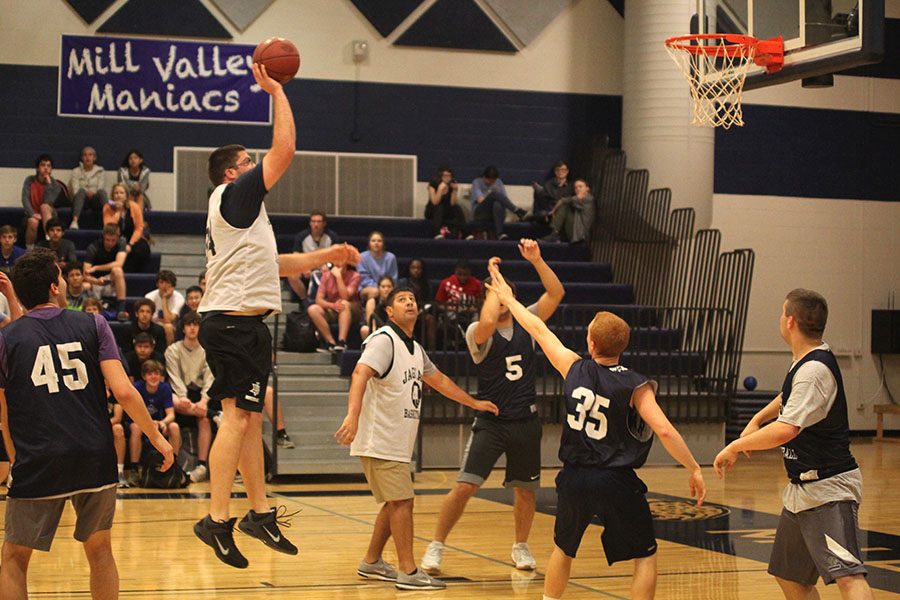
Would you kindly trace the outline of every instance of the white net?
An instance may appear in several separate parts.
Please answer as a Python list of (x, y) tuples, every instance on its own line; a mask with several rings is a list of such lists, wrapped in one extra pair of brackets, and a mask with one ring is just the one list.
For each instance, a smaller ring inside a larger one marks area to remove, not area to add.
[(690, 86), (693, 100), (692, 124), (696, 126), (722, 127), (727, 129), (734, 125), (743, 126), (741, 103), (743, 87), (750, 66), (753, 62), (756, 45), (751, 43), (731, 43), (723, 37), (708, 36), (687, 42), (682, 38), (667, 41), (666, 48), (672, 59), (679, 67)]

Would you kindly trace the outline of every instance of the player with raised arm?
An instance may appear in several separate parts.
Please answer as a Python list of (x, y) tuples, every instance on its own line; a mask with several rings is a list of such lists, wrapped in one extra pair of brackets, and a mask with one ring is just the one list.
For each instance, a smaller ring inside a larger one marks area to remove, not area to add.
[[(499, 407), (499, 416), (479, 412), (475, 418), (456, 486), (443, 500), (433, 541), (429, 544), (420, 566), (432, 575), (440, 574), (445, 540), (462, 515), (467, 503), (485, 481), (502, 454), (507, 455), (504, 486), (514, 488), (515, 542), (512, 547), (512, 560), (517, 569), (533, 570), (537, 566), (527, 543), (536, 510), (535, 492), (540, 486), (542, 428), (536, 403), (535, 377), (536, 361), (533, 339), (512, 317), (508, 307), (494, 293), (488, 292), (477, 320), (470, 324), (466, 332), (467, 347), (476, 366), (478, 385), (477, 398), (494, 402)], [(545, 290), (537, 302), (527, 308), (544, 322), (550, 318), (564, 297), (564, 288), (556, 275), (543, 259), (537, 241), (523, 238), (518, 246), (521, 255), (533, 265)], [(490, 264), (499, 264), (500, 258), (490, 258)]]
[(564, 392), (567, 416), (563, 428), (559, 456), (564, 466), (556, 478), (558, 499), (554, 536), (555, 546), (545, 575), (544, 600), (560, 599), (568, 582), (571, 566), (586, 528), (597, 517), (605, 527), (601, 537), (608, 563), (634, 559), (631, 599), (653, 598), (656, 582), (656, 545), (651, 514), (645, 495), (647, 489), (634, 470), (645, 463), (652, 441), (644, 426), (657, 435), (668, 453), (690, 471), (689, 490), (701, 505), (706, 491), (700, 467), (681, 436), (658, 406), (655, 397), (656, 383), (618, 363), (629, 341), (630, 327), (622, 319), (608, 312), (598, 312), (588, 327), (587, 344), (591, 358), (585, 359), (563, 345), (542, 320), (516, 300), (512, 290), (503, 277), (497, 264), (488, 265), (492, 281), (488, 286), (509, 309), (516, 320), (538, 343), (555, 369), (565, 378)]
[(165, 458), (161, 470), (167, 470), (173, 464), (173, 450), (149, 416), (142, 399), (124, 370), (112, 331), (102, 316), (66, 310), (66, 283), (57, 264), (54, 252), (36, 248), (19, 259), (10, 274), (16, 295), (27, 313), (0, 331), (0, 421), (4, 422), (3, 440), (12, 462), (13, 481), (6, 500), (5, 531), (0, 572), (0, 599), (9, 600), (27, 599), (27, 570), (33, 550), (49, 551), (67, 499), (71, 500), (76, 513), (74, 538), (83, 543), (91, 573), (91, 594), (93, 598), (118, 598), (119, 581), (110, 535), (115, 509), (118, 478), (115, 449), (107, 409), (107, 384), (123, 408)]
[(217, 558), (231, 566), (244, 569), (249, 563), (233, 542), (233, 529), (237, 518), (229, 518), (229, 501), (236, 471), (239, 467), (251, 508), (237, 527), (276, 551), (293, 555), (299, 551), (281, 532), (276, 521), (276, 509), (270, 509), (265, 490), (261, 411), (272, 362), (272, 337), (263, 319), (281, 310), (280, 277), (293, 276), (328, 262), (339, 264), (359, 261), (359, 252), (344, 243), (310, 253), (278, 255), (275, 236), (264, 205), (264, 197), (287, 170), (295, 154), (296, 134), (292, 110), (281, 84), (268, 76), (263, 65), (253, 64), (254, 79), (273, 100), (273, 144), (258, 166), (243, 146), (230, 145), (219, 148), (209, 156), (209, 178), (216, 187), (210, 195), (206, 234), (207, 286), (198, 311), (204, 316), (199, 336), (214, 378), (208, 397), (223, 404), (223, 416), (209, 457), (211, 498), (209, 514), (194, 525), (194, 533), (215, 551)]

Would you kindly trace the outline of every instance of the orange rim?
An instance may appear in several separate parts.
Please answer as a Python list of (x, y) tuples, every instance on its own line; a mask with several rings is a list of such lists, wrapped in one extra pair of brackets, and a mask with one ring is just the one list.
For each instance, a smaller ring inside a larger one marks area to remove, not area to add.
[[(665, 45), (673, 50), (684, 51), (695, 55), (730, 56), (744, 56), (750, 54), (760, 41), (751, 36), (736, 34), (696, 34), (672, 37), (666, 40)], [(706, 45), (695, 43), (703, 40), (718, 40), (726, 42), (732, 45)]]

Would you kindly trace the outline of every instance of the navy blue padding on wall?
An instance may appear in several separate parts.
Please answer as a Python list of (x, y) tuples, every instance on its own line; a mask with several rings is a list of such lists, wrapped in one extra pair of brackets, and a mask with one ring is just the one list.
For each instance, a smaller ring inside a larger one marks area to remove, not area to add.
[(716, 129), (715, 192), (724, 194), (789, 196), (800, 197), (900, 201), (900, 168), (900, 120), (897, 115), (849, 111), (819, 110), (745, 104), (743, 108), (745, 127), (726, 130)]
[(351, 0), (353, 4), (377, 30), (385, 38), (420, 5), (423, 0)]
[[(504, 183), (525, 185), (534, 179), (543, 180), (555, 160), (573, 158), (578, 141), (608, 134), (616, 147), (621, 137), (621, 97), (596, 95), (391, 84), (360, 83), (359, 142), (352, 142), (354, 82), (294, 79), (284, 87), (298, 115), (298, 147), (303, 150), (413, 154), (418, 156), (419, 180), (430, 180), (439, 164), (450, 164), (461, 182), (472, 181), (489, 164), (498, 165)], [(117, 168), (130, 147), (139, 147), (153, 171), (172, 172), (173, 146), (217, 147), (232, 142), (255, 148), (269, 148), (272, 128), (264, 126), (56, 117), (57, 68), (0, 64), (0, 131), (4, 132), (4, 144), (0, 145), (0, 167), (32, 168), (35, 156), (49, 151), (57, 169), (68, 170), (77, 164), (80, 148), (88, 143), (98, 150), (100, 164), (108, 169)]]
[(155, 35), (226, 39), (231, 39), (231, 35), (198, 0), (129, 0), (125, 5), (114, 13), (97, 31), (105, 33)]
[(885, 19), (885, 26), (884, 35), (885, 43), (883, 60), (878, 63), (855, 68), (839, 73), (843, 75), (897, 79), (900, 79), (900, 19)]
[(67, 0), (67, 2), (86, 23), (90, 24), (115, 2), (115, 0)]
[(516, 48), (483, 11), (471, 0), (438, 0), (412, 25), (395, 41), (395, 45), (408, 46), (417, 46), (509, 52), (517, 52)]

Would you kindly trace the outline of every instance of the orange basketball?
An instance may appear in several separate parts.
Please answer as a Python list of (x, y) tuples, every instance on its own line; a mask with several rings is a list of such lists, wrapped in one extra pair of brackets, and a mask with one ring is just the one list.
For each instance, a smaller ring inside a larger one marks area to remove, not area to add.
[(259, 44), (254, 51), (252, 59), (256, 63), (264, 65), (269, 76), (283, 84), (293, 79), (300, 67), (300, 59), (298, 50), (292, 42), (283, 38), (269, 38)]

